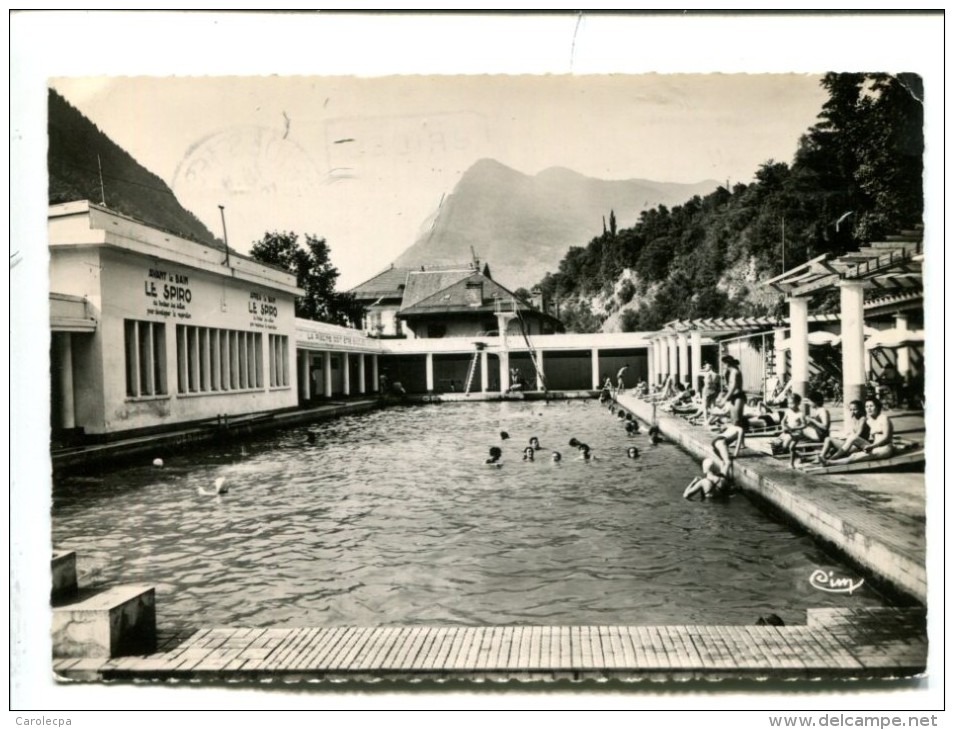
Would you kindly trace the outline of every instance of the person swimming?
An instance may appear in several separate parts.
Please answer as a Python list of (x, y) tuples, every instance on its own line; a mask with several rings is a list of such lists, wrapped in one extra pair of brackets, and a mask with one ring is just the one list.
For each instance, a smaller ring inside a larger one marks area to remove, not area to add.
[(489, 452), (489, 458), (485, 462), (485, 464), (497, 466), (501, 466), (500, 461), (502, 454), (502, 450), (498, 447), (490, 447)]
[(658, 426), (654, 424), (649, 427), (648, 432), (649, 440), (653, 446), (657, 445), (662, 439), (660, 434), (660, 430)]
[(539, 439), (535, 435), (529, 439), (529, 446), (533, 448), (533, 450), (541, 450)]
[(510, 437), (509, 433), (505, 431), (500, 431), (500, 436), (501, 440), (506, 440), (510, 438)]
[(625, 429), (628, 435), (633, 436), (638, 435), (639, 431), (638, 425), (633, 421), (628, 421), (626, 424)]
[(697, 493), (703, 499), (727, 496), (729, 488), (728, 480), (724, 466), (718, 460), (707, 457), (702, 461), (702, 475), (693, 479), (684, 491), (683, 496), (687, 500), (693, 498)]
[(629, 459), (635, 459), (639, 457), (639, 452), (638, 448), (634, 446), (630, 446), (627, 450), (627, 455)]
[(228, 493), (229, 488), (225, 483), (225, 477), (218, 477), (214, 482), (215, 491), (205, 491), (202, 487), (198, 487), (198, 493), (202, 496), (217, 496)]
[(586, 444), (581, 442), (574, 437), (568, 441), (569, 446), (580, 449), (585, 448), (586, 450), (590, 450), (590, 447)]
[(523, 451), (523, 461), (534, 461), (535, 451), (532, 446), (527, 446)]
[(558, 462), (562, 460), (562, 456), (560, 452), (556, 451), (553, 451), (551, 457), (553, 462)]
[(578, 445), (579, 456), (578, 458), (585, 461), (594, 460), (596, 457), (592, 454), (589, 446), (580, 442)]

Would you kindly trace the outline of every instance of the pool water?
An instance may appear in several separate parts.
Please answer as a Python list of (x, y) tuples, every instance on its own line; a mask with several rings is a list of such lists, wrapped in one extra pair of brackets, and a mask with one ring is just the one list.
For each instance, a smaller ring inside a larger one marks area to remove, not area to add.
[[(724, 501), (683, 501), (681, 491), (700, 470), (697, 461), (670, 443), (651, 447), (645, 434), (628, 437), (621, 422), (594, 401), (511, 402), (398, 407), (313, 425), (313, 445), (302, 427), (183, 455), (166, 454), (164, 469), (146, 464), (93, 476), (63, 478), (54, 488), (52, 522), (54, 547), (77, 550), (81, 584), (148, 583), (156, 585), (158, 621), (205, 626), (289, 626), (421, 624), (752, 624), (761, 614), (776, 613), (788, 623), (804, 623), (806, 608), (883, 606), (887, 601), (866, 584), (849, 595), (822, 592), (808, 582), (818, 568), (857, 581), (862, 577), (819, 550), (810, 537), (772, 519), (739, 493)], [(567, 442), (573, 436), (590, 445), (597, 460), (581, 462)], [(522, 462), (522, 448), (536, 435), (543, 448), (533, 463)], [(492, 445), (503, 448), (502, 468), (483, 464)], [(228, 494), (207, 497), (217, 477), (225, 477)], [(625, 457), (629, 444), (640, 448), (638, 460)], [(550, 461), (551, 449), (562, 451), (562, 462)]]

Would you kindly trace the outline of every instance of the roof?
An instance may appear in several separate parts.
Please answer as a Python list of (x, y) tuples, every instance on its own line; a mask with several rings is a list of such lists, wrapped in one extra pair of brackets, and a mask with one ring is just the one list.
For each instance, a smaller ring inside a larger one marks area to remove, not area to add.
[(409, 269), (405, 268), (397, 268), (393, 266), (349, 290), (357, 299), (377, 299), (383, 297), (402, 297)]
[(855, 281), (864, 282), (882, 293), (900, 290), (923, 289), (922, 271), (923, 257), (923, 231), (920, 227), (914, 230), (895, 235), (835, 258), (828, 254), (824, 254), (763, 283), (791, 297), (804, 296), (833, 287), (844, 281)]
[(452, 285), (470, 277), (474, 273), (474, 269), (469, 265), (463, 269), (459, 268), (451, 269), (432, 269), (412, 270), (408, 272), (401, 309), (403, 311), (409, 307), (413, 306)]
[[(514, 311), (530, 313), (558, 323), (558, 320), (520, 300), (509, 290), (480, 273), (473, 273), (469, 276), (461, 279), (408, 307), (402, 307), (397, 316), (402, 317), (442, 313), (468, 313), (495, 314), (501, 311), (509, 312)], [(477, 284), (482, 284), (481, 303), (476, 305), (470, 303), (467, 293), (468, 287)]]

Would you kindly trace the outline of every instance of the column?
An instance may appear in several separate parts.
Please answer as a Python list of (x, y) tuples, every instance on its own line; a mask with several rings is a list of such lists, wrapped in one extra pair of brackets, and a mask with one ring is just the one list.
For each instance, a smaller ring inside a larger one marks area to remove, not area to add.
[(853, 400), (864, 400), (866, 392), (865, 353), (864, 342), (864, 283), (860, 281), (844, 281), (839, 284), (840, 291), (841, 341), (843, 365), (843, 397), (846, 404)]
[(679, 332), (676, 337), (678, 347), (679, 369), (679, 373), (680, 381), (687, 385), (690, 378), (689, 371), (689, 364), (688, 341), (685, 334)]
[(796, 393), (805, 398), (807, 389), (809, 370), (808, 335), (808, 299), (795, 297), (789, 299), (790, 321), (790, 342), (792, 362), (792, 392)]
[(701, 367), (702, 363), (701, 356), (701, 333), (697, 330), (693, 330), (690, 335), (691, 359), (691, 386), (695, 391), (700, 391)]
[(509, 351), (501, 351), (499, 354), (499, 369), (501, 393), (504, 393), (508, 391), (510, 386), (510, 380)]
[(489, 388), (488, 356), (487, 350), (481, 350), (480, 355), (480, 376), (481, 392), (486, 393)]
[(677, 347), (677, 343), (675, 335), (671, 335), (667, 337), (668, 349), (668, 359), (669, 367), (668, 374), (673, 376), (673, 383), (677, 382), (678, 378)]
[(366, 371), (365, 354), (361, 353), (359, 356), (359, 378), (358, 393), (363, 395), (366, 391)]
[(73, 374), (72, 341), (72, 334), (60, 332), (53, 335), (56, 348), (56, 358), (59, 366), (58, 383), (62, 401), (60, 413), (59, 424), (62, 428), (71, 429), (75, 427), (75, 408)]
[(781, 383), (787, 370), (787, 363), (786, 350), (783, 346), (785, 330), (780, 328), (774, 331), (775, 367), (775, 375)]
[(374, 354), (372, 357), (372, 392), (378, 393), (380, 389), (379, 381), (380, 379), (379, 370), (379, 364), (378, 355)]
[(342, 356), (343, 392), (345, 396), (349, 396), (351, 392), (350, 387), (350, 362), (349, 353), (343, 351)]
[(536, 390), (544, 390), (545, 385), (544, 380), (544, 354), (542, 350), (536, 350)]
[(301, 385), (302, 402), (307, 402), (311, 399), (310, 388), (311, 381), (310, 370), (310, 354), (302, 349), (299, 353), (299, 378)]
[(598, 348), (591, 348), (591, 386), (593, 390), (599, 390), (601, 386), (599, 367), (599, 352)]
[(429, 393), (433, 392), (434, 388), (433, 354), (429, 352), (426, 355), (426, 391)]
[(664, 361), (663, 352), (663, 341), (657, 337), (653, 339), (654, 356), (656, 365), (656, 374), (657, 380), (655, 384), (658, 385), (664, 381), (667, 373), (668, 373), (668, 363)]
[[(908, 346), (904, 345), (898, 347), (896, 351), (897, 355), (896, 369), (901, 377), (909, 380), (911, 375), (910, 356), (910, 351)], [(898, 312), (895, 316), (895, 327), (900, 332), (908, 332), (908, 320), (907, 315)]]
[(331, 355), (330, 351), (322, 352), (323, 364), (324, 389), (323, 396), (330, 398), (332, 395), (333, 385), (332, 378)]
[(654, 344), (651, 340), (647, 348), (647, 379), (649, 386), (654, 382), (655, 370), (655, 360), (654, 355), (655, 353)]

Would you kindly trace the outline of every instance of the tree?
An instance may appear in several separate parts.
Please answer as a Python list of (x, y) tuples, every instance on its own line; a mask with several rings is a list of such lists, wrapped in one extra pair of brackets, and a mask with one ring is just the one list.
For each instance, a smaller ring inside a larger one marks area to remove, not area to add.
[(347, 325), (360, 316), (359, 308), (352, 295), (334, 290), (340, 272), (330, 262), (330, 252), (325, 239), (305, 234), (305, 249), (299, 244), (298, 235), (293, 232), (267, 232), (263, 238), (252, 245), (250, 252), (252, 258), (262, 263), (282, 268), (295, 275), (297, 287), (305, 290), (305, 295), (296, 299), (295, 310), (296, 317), (342, 325)]

